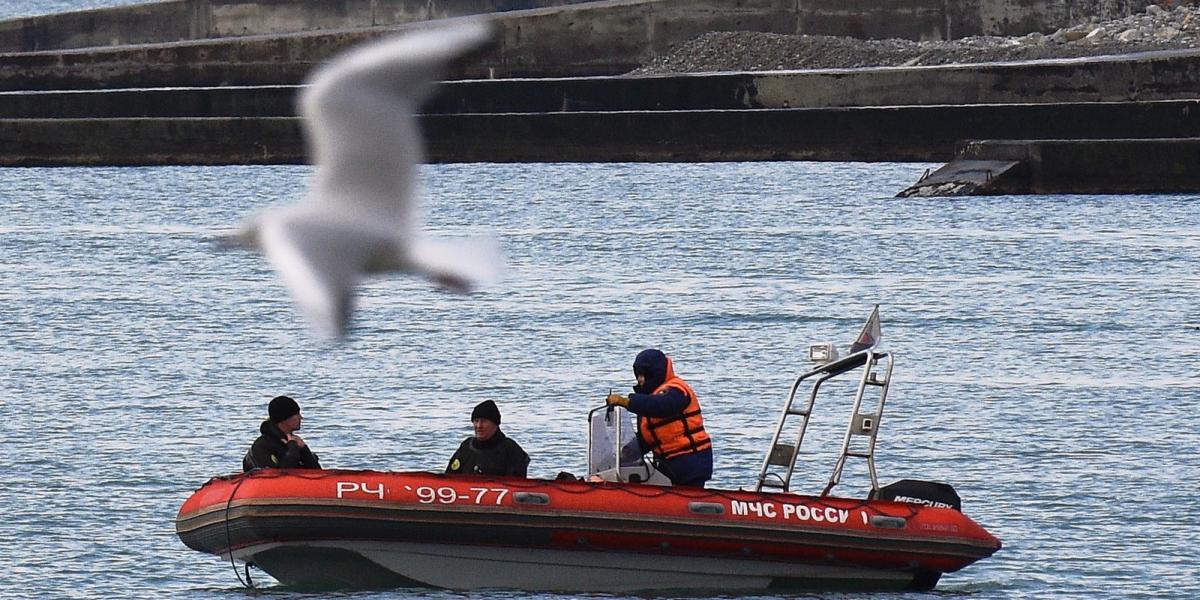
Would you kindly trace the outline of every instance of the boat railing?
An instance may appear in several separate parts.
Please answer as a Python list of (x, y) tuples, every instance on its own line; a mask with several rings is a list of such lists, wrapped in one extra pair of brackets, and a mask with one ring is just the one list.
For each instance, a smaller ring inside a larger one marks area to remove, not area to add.
[[(771, 487), (786, 492), (790, 490), (791, 481), (818, 394), (825, 382), (862, 368), (861, 374), (838, 458), (822, 496), (827, 496), (840, 481), (847, 459), (860, 458), (866, 460), (873, 495), (879, 488), (874, 461), (875, 443), (891, 379), (894, 359), (892, 353), (876, 352), (873, 346), (837, 360), (835, 351), (829, 354), (833, 359), (797, 377), (792, 384), (770, 445), (758, 475), (755, 492)], [(794, 444), (784, 440), (789, 421), (797, 417), (801, 420), (795, 429)], [(805, 382), (811, 382), (812, 386), (801, 406), (797, 406), (797, 393)], [(879, 390), (875, 402), (865, 410), (863, 406), (864, 397), (869, 389)]]

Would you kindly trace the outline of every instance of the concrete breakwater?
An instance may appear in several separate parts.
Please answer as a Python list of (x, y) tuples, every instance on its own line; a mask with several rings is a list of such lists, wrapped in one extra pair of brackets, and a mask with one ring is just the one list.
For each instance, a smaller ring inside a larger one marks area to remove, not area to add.
[[(1200, 99), (1140, 103), (1103, 103), (901, 106), (808, 109), (695, 110), (594, 112), (433, 114), (421, 116), (430, 162), (674, 162), (793, 160), (862, 161), (949, 161), (963, 140), (996, 138), (1031, 139), (1048, 138), (1079, 139), (1200, 137)], [(56, 165), (269, 164), (306, 162), (298, 117), (211, 117), (201, 118), (0, 119), (0, 166)]]
[(576, 4), (590, 0), (201, 0), (166, 0), (111, 8), (81, 11), (0, 21), (0, 52), (28, 52), (188, 41), (394, 26), (436, 19)]
[[(179, 39), (70, 49), (9, 52), (0, 65), (0, 165), (99, 165), (297, 163), (307, 160), (293, 104), (298, 84), (311, 67), (351, 44), (414, 27), (430, 17), (491, 12), (499, 32), (495, 46), (461, 66), (422, 112), (431, 162), (826, 160), (947, 161), (968, 139), (1077, 139), (1200, 137), (1200, 51), (1187, 50), (1079, 59), (960, 65), (634, 77), (618, 76), (651, 55), (702, 32), (718, 30), (794, 32), (853, 21), (887, 29), (886, 21), (907, 14), (907, 26), (923, 22), (918, 13), (946, 11), (950, 3), (888, 1), (863, 10), (790, 0), (607, 0), (593, 3), (568, 0), (450, 0), (410, 2), (399, 0), (340, 0), (312, 13), (321, 4), (284, 0), (176, 0), (144, 9), (193, 11), (188, 35)], [(23, 39), (37, 47), (52, 43), (31, 33), (27, 22)], [(1009, 3), (980, 1), (968, 4), (984, 12)], [(821, 9), (829, 19), (808, 18)], [(95, 32), (104, 21), (96, 11)]]
[[(434, 19), (579, 4), (587, 0), (164, 0), (142, 4), (0, 21), (0, 52), (25, 52), (139, 44), (393, 26)], [(726, 0), (718, 2), (691, 2), (696, 9), (719, 13), (732, 11), (774, 15), (772, 28), (755, 30), (817, 35), (835, 35), (869, 39), (898, 38), (917, 40), (942, 40), (981, 35), (1021, 35), (1032, 32), (1049, 32), (1088, 18), (1112, 18), (1142, 11), (1152, 0), (1107, 0), (1101, 3), (1066, 0), (885, 0), (852, 3), (840, 0)], [(732, 30), (751, 30), (743, 25)]]
[[(602, 77), (456, 81), (443, 83), (438, 95), (422, 109), (433, 162), (796, 160), (947, 161), (965, 140), (1012, 137), (1026, 139), (1166, 138), (1200, 136), (1196, 87), (1200, 50), (1090, 59), (983, 65), (640, 77)], [(44, 165), (294, 163), (306, 160), (294, 107), (297, 85), (0, 93), (0, 165)]]
[[(490, 13), (499, 30), (495, 47), (447, 77), (451, 79), (614, 75), (624, 73), (679, 44), (709, 31), (731, 31), (822, 35), (851, 33), (860, 37), (914, 37), (918, 39), (945, 39), (954, 28), (953, 36), (1012, 30), (1022, 33), (1048, 27), (1049, 0), (1022, 9), (1012, 0), (945, 1), (941, 0), (888, 0), (863, 8), (848, 8), (844, 2), (779, 0), (454, 0), (333, 0), (319, 3), (296, 0), (177, 0), (132, 7), (0, 22), (0, 90), (129, 88), (136, 87), (298, 84), (314, 65), (353, 44), (415, 26), (426, 19)], [(905, 29), (926, 20), (928, 12), (939, 23), (963, 23), (909, 36)], [(186, 26), (158, 27), (141, 15), (164, 13), (186, 22)], [(76, 34), (78, 39), (49, 39)]]
[[(491, 13), (497, 32), (495, 45), (447, 75), (447, 79), (613, 75), (632, 71), (646, 58), (708, 30), (794, 31), (792, 12), (778, 9), (779, 0), (743, 0), (732, 4), (724, 0), (609, 0)], [(10, 52), (0, 55), (0, 90), (97, 89), (107, 88), (297, 84), (317, 64), (357, 43), (422, 26), (414, 21), (396, 25), (120, 45), (59, 50)]]
[[(1145, 53), (1127, 56), (991, 64), (741, 73), (718, 73), (633, 77), (594, 77), (462, 80), (443, 82), (436, 97), (421, 109), (425, 114), (486, 113), (527, 113), (814, 108), (869, 106), (1140, 102), (1200, 98), (1200, 50)], [(294, 101), (299, 85), (199, 86), (139, 89), (30, 91), (0, 92), (0, 118), (255, 117), (295, 116)]]

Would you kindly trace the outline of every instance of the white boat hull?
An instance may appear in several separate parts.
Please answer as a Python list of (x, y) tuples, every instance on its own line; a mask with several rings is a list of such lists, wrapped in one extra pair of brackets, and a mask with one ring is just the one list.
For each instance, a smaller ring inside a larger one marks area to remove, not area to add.
[(484, 589), (488, 588), (567, 592), (619, 592), (696, 589), (757, 590), (779, 587), (833, 589), (904, 589), (911, 584), (914, 574), (848, 566), (799, 564), (756, 560), (668, 556), (651, 556), (582, 550), (570, 551), (544, 549), (494, 548), (441, 544), (343, 541), (296, 544), (264, 544), (236, 550), (233, 558), (254, 564), (285, 584), (300, 587), (337, 585), (358, 588), (412, 586), (428, 586), (452, 589)]

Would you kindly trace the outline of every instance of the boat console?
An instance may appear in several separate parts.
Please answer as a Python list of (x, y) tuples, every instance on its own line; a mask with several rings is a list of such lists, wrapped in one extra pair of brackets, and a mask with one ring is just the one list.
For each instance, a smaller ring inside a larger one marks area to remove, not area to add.
[(646, 460), (637, 439), (635, 422), (630, 411), (618, 406), (600, 406), (588, 412), (588, 461), (587, 480), (626, 483), (640, 483), (670, 487), (671, 481)]

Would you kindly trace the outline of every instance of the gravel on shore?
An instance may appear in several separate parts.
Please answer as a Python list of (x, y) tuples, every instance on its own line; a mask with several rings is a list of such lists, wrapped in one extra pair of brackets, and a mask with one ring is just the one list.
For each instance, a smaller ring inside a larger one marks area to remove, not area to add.
[(1084, 22), (1049, 34), (1033, 33), (1019, 37), (978, 36), (946, 41), (920, 42), (900, 39), (870, 40), (831, 36), (791, 35), (751, 32), (711, 32), (678, 45), (665, 54), (653, 59), (632, 74), (660, 74), (726, 71), (756, 71), (887, 66), (907, 66), (1016, 61), (1053, 58), (1065, 58), (1162, 50), (1195, 49), (1200, 42), (1200, 6), (1187, 5), (1165, 8), (1151, 4), (1138, 14), (1115, 20)]

